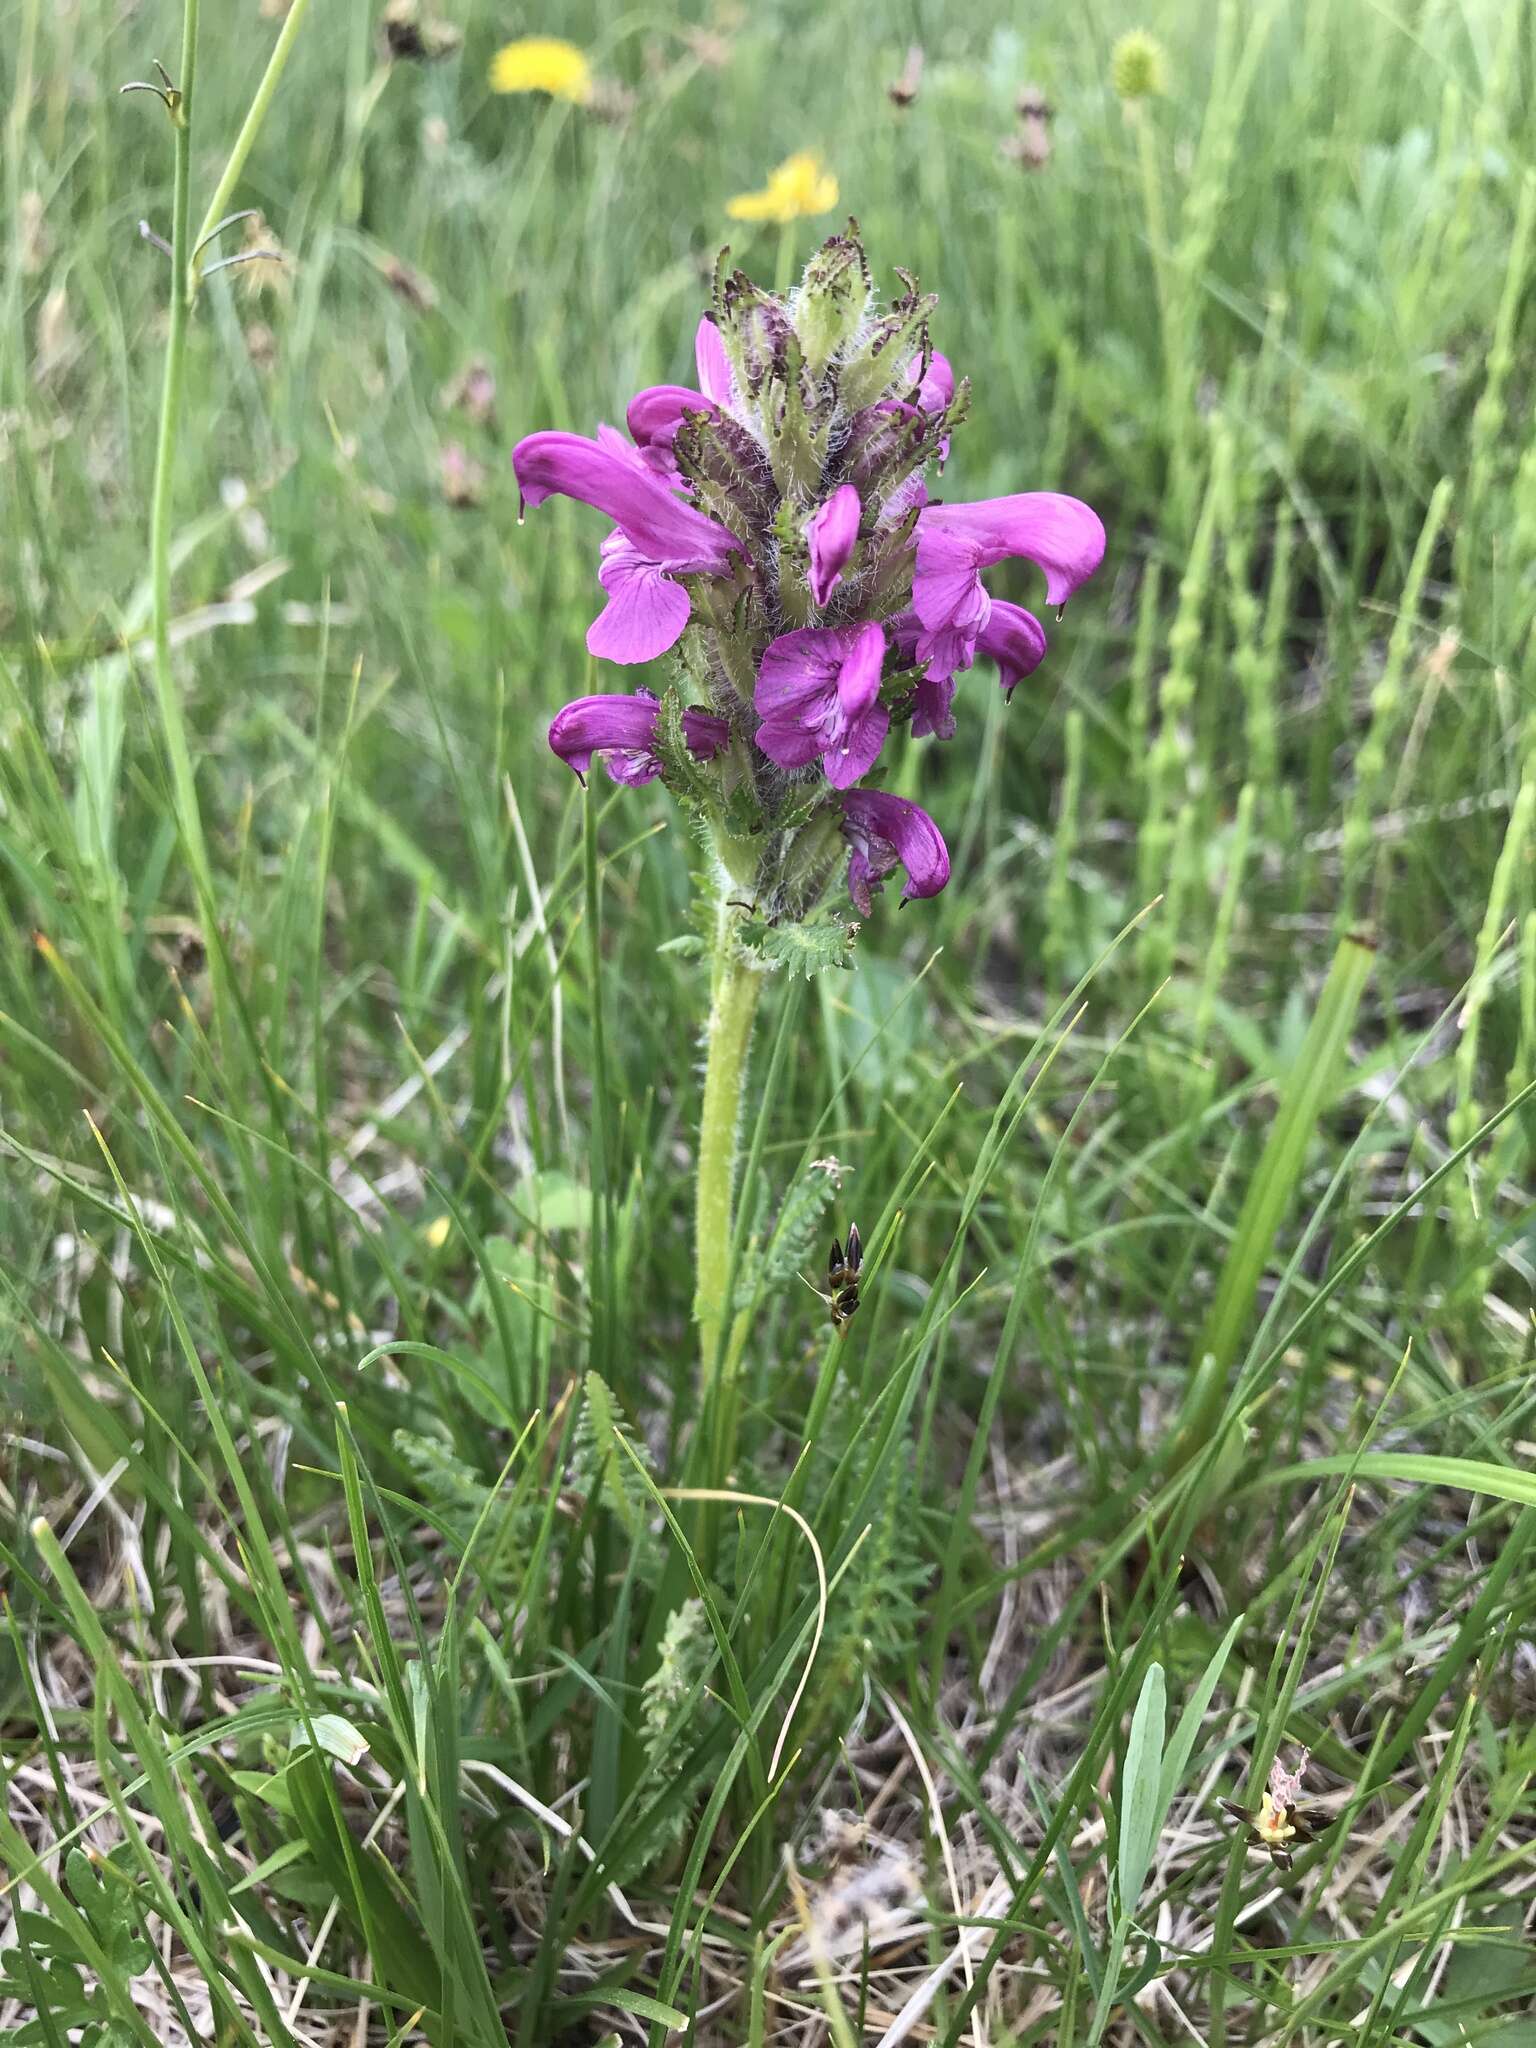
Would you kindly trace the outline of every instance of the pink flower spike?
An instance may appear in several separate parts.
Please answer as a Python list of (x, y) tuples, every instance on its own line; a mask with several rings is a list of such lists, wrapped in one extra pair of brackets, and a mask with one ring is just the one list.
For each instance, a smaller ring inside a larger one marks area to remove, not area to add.
[(946, 885), (951, 871), (947, 847), (935, 822), (918, 804), (880, 789), (847, 790), (842, 799), (842, 832), (850, 847), (848, 882), (851, 898), (863, 917), (872, 914), (872, 895), (899, 863), (908, 873), (901, 900), (937, 895)]
[(859, 496), (853, 485), (844, 483), (807, 520), (803, 529), (809, 546), (811, 596), (818, 609), (825, 607), (832, 593), (843, 580), (843, 571), (856, 546), (861, 512)]
[(884, 633), (877, 622), (859, 626), (797, 629), (770, 642), (760, 665), (753, 701), (763, 721), (756, 733), (757, 744), (779, 767), (802, 768), (821, 758), (830, 784), (846, 790), (872, 768), (889, 729), (889, 713), (878, 699), (885, 648)]

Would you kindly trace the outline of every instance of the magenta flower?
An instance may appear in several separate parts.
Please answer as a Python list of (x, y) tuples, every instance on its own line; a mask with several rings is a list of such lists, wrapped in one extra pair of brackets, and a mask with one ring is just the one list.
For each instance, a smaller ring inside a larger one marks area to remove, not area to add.
[(696, 368), (701, 390), (713, 403), (728, 411), (734, 410), (737, 402), (735, 379), (718, 325), (706, 316), (700, 320), (695, 337)]
[(897, 864), (905, 868), (908, 877), (901, 900), (937, 895), (947, 884), (950, 870), (948, 850), (935, 821), (916, 803), (879, 789), (848, 790), (842, 797), (842, 833), (850, 848), (848, 886), (853, 903), (864, 917), (872, 914), (872, 896)]
[(755, 736), (761, 750), (781, 767), (798, 770), (820, 758), (833, 788), (845, 791), (872, 767), (889, 729), (889, 711), (878, 701), (885, 646), (884, 634), (878, 622), (860, 626), (798, 629), (778, 637), (766, 648), (759, 670), (753, 701), (762, 719)]
[(971, 505), (928, 505), (919, 513), (912, 604), (925, 631), (917, 653), (944, 674), (970, 665), (992, 604), (980, 580), (980, 569), (1020, 555), (1045, 570), (1047, 601), (1060, 607), (1099, 566), (1106, 541), (1099, 518), (1081, 501), (1053, 493), (1026, 493)]
[[(654, 747), (659, 701), (645, 694), (590, 695), (570, 702), (555, 715), (548, 734), (551, 749), (581, 777), (589, 770), (594, 755), (601, 757), (613, 781), (634, 787), (652, 781), (663, 771)], [(689, 707), (682, 714), (684, 736), (691, 754), (708, 762), (730, 743), (730, 727), (724, 720)]]
[[(918, 381), (917, 404), (924, 413), (942, 414), (949, 406), (954, 396), (955, 382), (953, 371), (948, 359), (941, 352), (935, 351), (929, 357), (926, 370), (919, 355), (909, 367), (909, 375)], [(936, 452), (938, 465), (941, 471), (948, 458), (950, 442), (948, 434), (939, 439)]]
[(955, 380), (952, 368), (947, 358), (939, 351), (931, 351), (925, 369), (922, 356), (914, 357), (908, 368), (908, 375), (918, 382), (917, 403), (922, 410), (929, 413), (941, 413), (947, 409), (954, 396)]
[[(975, 655), (995, 661), (1005, 699), (1010, 697), (1017, 684), (1040, 664), (1047, 650), (1047, 637), (1038, 619), (1028, 611), (1005, 600), (992, 600), (986, 621), (977, 634)], [(956, 685), (954, 675), (944, 671), (940, 663), (929, 659), (916, 686), (913, 698), (911, 729), (914, 737), (932, 736), (946, 740), (954, 736), (955, 726), (952, 708)], [(916, 665), (925, 635), (915, 612), (906, 612), (887, 621), (887, 633), (903, 667)]]
[(605, 546), (599, 577), (610, 601), (587, 637), (590, 652), (625, 665), (650, 660), (673, 646), (687, 625), (690, 609), (687, 593), (669, 579), (678, 574), (728, 575), (735, 557), (747, 552), (733, 534), (679, 497), (613, 429), (604, 427), (595, 441), (563, 432), (535, 433), (519, 442), (511, 458), (524, 503), (536, 507), (552, 494), (567, 495), (604, 512), (616, 522), (624, 547)]
[(703, 393), (686, 387), (664, 385), (648, 388), (631, 400), (626, 411), (626, 422), (633, 440), (650, 467), (675, 486), (680, 480), (671, 452), (678, 428), (689, 413), (714, 414), (718, 408)]
[(858, 493), (852, 484), (842, 484), (822, 503), (805, 524), (804, 531), (809, 546), (811, 595), (818, 609), (825, 607), (832, 593), (843, 580), (842, 573), (856, 545), (861, 512)]

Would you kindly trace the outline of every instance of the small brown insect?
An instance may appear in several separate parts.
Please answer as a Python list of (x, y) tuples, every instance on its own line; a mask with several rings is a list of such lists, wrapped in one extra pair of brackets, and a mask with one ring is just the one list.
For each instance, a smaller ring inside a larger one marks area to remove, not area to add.
[(841, 1333), (860, 1307), (859, 1276), (862, 1263), (862, 1244), (856, 1224), (850, 1223), (845, 1247), (834, 1237), (828, 1261), (829, 1308), (833, 1327)]
[(1310, 1845), (1332, 1824), (1335, 1817), (1311, 1817), (1299, 1802), (1301, 1779), (1307, 1767), (1308, 1753), (1303, 1750), (1295, 1770), (1289, 1770), (1277, 1759), (1271, 1771), (1269, 1785), (1262, 1795), (1257, 1810), (1226, 1799), (1218, 1801), (1224, 1810), (1243, 1826), (1249, 1846), (1267, 1850), (1277, 1868), (1289, 1872), (1293, 1867), (1291, 1844)]

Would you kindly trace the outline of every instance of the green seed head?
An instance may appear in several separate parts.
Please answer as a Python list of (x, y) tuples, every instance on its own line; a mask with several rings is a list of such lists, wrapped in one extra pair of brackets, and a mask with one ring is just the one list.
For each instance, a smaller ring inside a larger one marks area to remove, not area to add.
[(1130, 30), (1118, 39), (1111, 54), (1111, 82), (1116, 95), (1125, 103), (1162, 95), (1166, 88), (1166, 66), (1164, 50), (1159, 41), (1146, 30)]

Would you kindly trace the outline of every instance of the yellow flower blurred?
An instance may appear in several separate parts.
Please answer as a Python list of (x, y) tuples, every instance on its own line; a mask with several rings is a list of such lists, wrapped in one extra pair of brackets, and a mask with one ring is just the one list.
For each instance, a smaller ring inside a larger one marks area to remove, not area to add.
[(500, 93), (539, 91), (583, 105), (591, 100), (594, 82), (589, 60), (578, 47), (560, 38), (535, 36), (519, 39), (502, 47), (493, 59), (488, 80), (493, 90)]
[(731, 218), (747, 221), (767, 221), (781, 224), (830, 211), (838, 204), (839, 188), (836, 176), (824, 168), (820, 158), (815, 152), (800, 152), (787, 159), (772, 172), (763, 191), (739, 195), (729, 201), (726, 211)]

